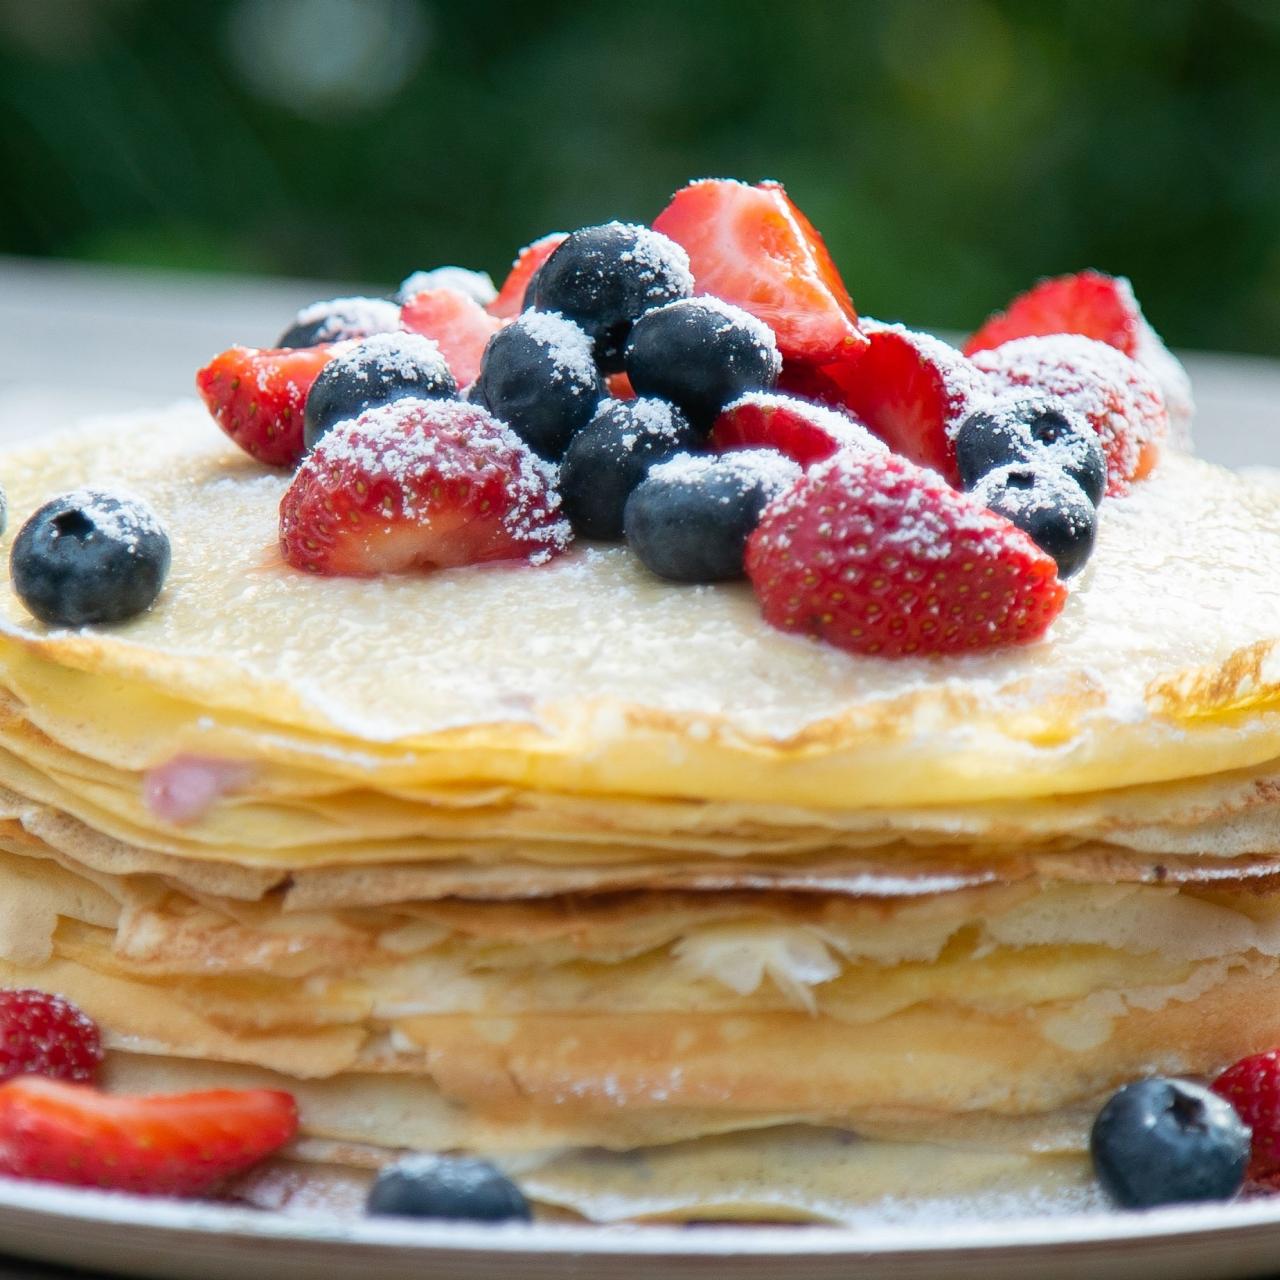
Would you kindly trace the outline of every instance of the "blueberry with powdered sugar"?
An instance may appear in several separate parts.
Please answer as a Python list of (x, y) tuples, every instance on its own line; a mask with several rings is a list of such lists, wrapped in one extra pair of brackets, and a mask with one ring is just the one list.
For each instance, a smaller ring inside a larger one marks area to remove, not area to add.
[(394, 302), (402, 304), (417, 293), (444, 288), (450, 288), (469, 297), (482, 307), (487, 306), (497, 298), (497, 290), (491, 277), (487, 272), (449, 265), (426, 270), (414, 271), (403, 280), (393, 298)]
[(71, 627), (120, 622), (148, 610), (159, 595), (170, 565), (170, 545), (166, 532), (152, 510), (138, 499), (94, 489), (81, 489), (59, 496), (40, 507), (25, 523), (11, 546), (10, 571), (14, 590), (34, 616), (50, 626)]
[(698, 583), (729, 581), (743, 576), (745, 547), (767, 504), (797, 482), (804, 473), (796, 463), (774, 450), (741, 450), (716, 456), (680, 455), (653, 468), (627, 501), (623, 522), (628, 546), (652, 572), (673, 582)]
[(367, 337), (376, 333), (393, 332), (399, 329), (399, 305), (388, 299), (354, 296), (319, 301), (302, 308), (276, 343), (277, 348), (298, 348)]
[(353, 419), (372, 407), (402, 398), (447, 399), (456, 396), (457, 385), (436, 342), (417, 334), (399, 332), (374, 335), (337, 354), (324, 365), (311, 387), (304, 406), (304, 444), (309, 450), (338, 422)]
[(1077, 483), (1051, 463), (1041, 460), (1037, 462), (1015, 462), (988, 472), (972, 490), (974, 496), (988, 508), (1022, 530), (1057, 563), (1059, 576), (1065, 579), (1080, 571), (1093, 551), (1097, 529), (1097, 509)]

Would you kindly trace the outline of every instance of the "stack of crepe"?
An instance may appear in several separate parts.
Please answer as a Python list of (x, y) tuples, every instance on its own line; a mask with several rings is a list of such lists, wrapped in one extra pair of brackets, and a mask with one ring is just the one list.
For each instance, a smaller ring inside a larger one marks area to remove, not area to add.
[(368, 581), (317, 578), (286, 569), (275, 552), (277, 505), (288, 479), (241, 456), (195, 408), (86, 430), (0, 457), (15, 526), (51, 495), (85, 484), (137, 494), (157, 509), (173, 540), (173, 572), (154, 611), (114, 630), (46, 631), (7, 590), (0, 617), (0, 983), (56, 990), (82, 1005), (105, 1029), (113, 1087), (140, 1090), (264, 1082), (294, 1091), (305, 1137), (249, 1191), (275, 1203), (350, 1185), (402, 1149), (479, 1151), (503, 1163), (545, 1211), (598, 1218), (842, 1220), (966, 1195), (982, 1206), (1089, 1202), (1085, 1133), (1100, 1097), (1149, 1071), (1203, 1075), (1280, 1037), (1280, 492), (1176, 454), (1129, 497), (1104, 504), (1098, 550), (1046, 643), (947, 662), (865, 660), (769, 629), (746, 586), (681, 588), (652, 579), (624, 548), (581, 546), (544, 568), (501, 566)]

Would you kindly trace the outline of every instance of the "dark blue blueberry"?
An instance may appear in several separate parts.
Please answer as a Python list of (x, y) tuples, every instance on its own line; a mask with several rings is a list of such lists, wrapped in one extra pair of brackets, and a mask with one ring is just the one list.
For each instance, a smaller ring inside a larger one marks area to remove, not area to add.
[(723, 406), (746, 392), (771, 390), (776, 383), (781, 363), (774, 336), (767, 326), (743, 310), (712, 298), (696, 298), (673, 303), (645, 313), (633, 326), (625, 348), (625, 366), (636, 394), (667, 399), (679, 405), (696, 427), (707, 429)]
[(456, 383), (436, 344), (418, 334), (390, 333), (370, 336), (326, 363), (313, 383), (304, 406), (304, 443), (309, 450), (337, 423), (351, 419), (377, 405), (401, 398), (438, 399), (456, 396)]
[(802, 476), (798, 465), (773, 450), (742, 450), (709, 457), (683, 454), (652, 468), (627, 501), (623, 518), (628, 546), (652, 572), (671, 581), (706, 584), (743, 577), (745, 546), (767, 503)]
[(48, 625), (67, 627), (116, 623), (146, 611), (156, 601), (170, 566), (170, 543), (153, 511), (139, 500), (87, 488), (63, 495), (41, 506), (20, 529), (10, 552), (10, 572), (14, 589), (33, 615)]
[(369, 1215), (482, 1222), (529, 1221), (532, 1215), (527, 1201), (516, 1185), (489, 1162), (473, 1158), (422, 1155), (404, 1158), (380, 1172), (368, 1197), (365, 1210)]
[(1107, 1194), (1121, 1207), (1138, 1209), (1170, 1204), (1228, 1200), (1241, 1189), (1250, 1152), (1250, 1131), (1229, 1102), (1199, 1085), (1174, 1079), (1154, 1078), (1127, 1085), (1112, 1096), (1099, 1113), (1092, 1128), (1090, 1146), (1095, 1172)]
[(538, 455), (554, 461), (560, 458), (574, 434), (592, 418), (605, 390), (593, 356), (591, 339), (578, 325), (558, 314), (535, 310), (527, 311), (491, 337), (484, 351), (481, 371), (468, 397), (472, 403), (481, 405), (510, 426)]
[(677, 408), (665, 401), (643, 398), (624, 401), (604, 400), (594, 417), (571, 441), (561, 464), (560, 482), (563, 510), (580, 536), (617, 542), (623, 535), (623, 514), (627, 499), (653, 465), (678, 453), (696, 450), (700, 439)]
[(414, 271), (402, 281), (392, 300), (401, 305), (409, 298), (420, 292), (444, 288), (450, 288), (469, 296), (481, 306), (486, 306), (496, 298), (497, 292), (492, 279), (487, 272), (473, 270), (456, 266), (441, 266), (434, 269)]
[(281, 335), (276, 345), (280, 348), (300, 348), (344, 340), (364, 338), (373, 334), (396, 331), (399, 327), (399, 305), (386, 299), (365, 297), (346, 297), (313, 303), (299, 311), (290, 327)]
[(955, 439), (957, 464), (963, 489), (972, 489), (986, 473), (1013, 462), (1030, 462), (1049, 458), (1076, 482), (1096, 507), (1105, 493), (1107, 476), (1106, 461), (1099, 439), (1085, 420), (1056, 398), (1030, 397), (999, 401), (987, 409), (975, 411), (962, 422)]
[(558, 312), (577, 322), (595, 341), (597, 358), (606, 371), (614, 372), (622, 369), (622, 349), (632, 322), (647, 310), (691, 295), (693, 283), (685, 250), (666, 237), (644, 226), (615, 222), (574, 231), (550, 256), (531, 280), (532, 297), (538, 309)]
[(1092, 553), (1097, 531), (1097, 510), (1077, 483), (1062, 471), (1043, 462), (1036, 463), (1014, 463), (997, 468), (982, 478), (971, 492), (986, 506), (1001, 515), (1023, 531), (1057, 563), (1059, 576), (1065, 579), (1079, 571)]

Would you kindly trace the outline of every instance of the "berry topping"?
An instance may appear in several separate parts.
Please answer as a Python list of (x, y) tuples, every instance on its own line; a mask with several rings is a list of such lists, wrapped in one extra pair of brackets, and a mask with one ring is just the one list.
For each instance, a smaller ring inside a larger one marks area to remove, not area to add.
[(567, 232), (552, 232), (521, 249), (495, 299), (485, 306), (492, 316), (502, 319), (513, 319), (525, 308), (530, 282), (540, 267), (567, 238)]
[(594, 359), (591, 338), (577, 325), (559, 314), (535, 310), (525, 312), (491, 338), (484, 352), (481, 371), (470, 393), (471, 402), (484, 406), (503, 421), (537, 453), (551, 461), (560, 458), (573, 435), (591, 419), (603, 394), (603, 384)]
[(280, 504), (280, 537), (284, 559), (295, 568), (319, 574), (365, 576), (521, 558), (539, 563), (567, 545), (571, 534), (567, 523), (558, 517), (552, 470), (534, 456), (520, 439), (481, 408), (456, 401), (403, 399), (371, 410), (329, 432), (304, 461)]
[(208, 410), (226, 434), (255, 459), (272, 466), (293, 467), (304, 453), (303, 409), (312, 384), (333, 353), (329, 346), (292, 350), (261, 350), (234, 346), (218, 356), (197, 373), (196, 385)]
[(1024, 533), (968, 495), (953, 490), (936, 475), (896, 455), (845, 451), (811, 469), (798, 485), (769, 506), (748, 546), (746, 566), (768, 621), (785, 630), (816, 635), (845, 650), (883, 656), (954, 654), (1028, 642), (1041, 637), (1065, 604), (1066, 590), (1057, 578), (1054, 563)]
[(292, 324), (281, 336), (276, 345), (280, 348), (303, 348), (350, 339), (357, 339), (380, 333), (396, 331), (399, 327), (398, 304), (387, 299), (366, 297), (346, 297), (312, 303), (298, 312)]
[(852, 302), (820, 236), (777, 183), (768, 182), (753, 186), (731, 180), (709, 179), (695, 182), (679, 191), (654, 223), (654, 227), (687, 250), (697, 292), (722, 298), (754, 314), (774, 331), (783, 358), (818, 365), (846, 356), (863, 345)]
[(711, 433), (711, 444), (718, 451), (746, 448), (773, 448), (791, 458), (803, 467), (825, 460), (844, 447), (884, 452), (887, 446), (850, 415), (791, 396), (762, 392), (750, 392), (727, 405), (716, 420)]
[(1280, 1173), (1280, 1050), (1271, 1050), (1244, 1058), (1227, 1069), (1212, 1084), (1213, 1091), (1230, 1102), (1252, 1133), (1251, 1154), (1248, 1172), (1251, 1179), (1274, 1180)]
[(1109, 345), (1076, 335), (1022, 338), (975, 354), (973, 363), (991, 377), (999, 389), (1031, 389), (1056, 397), (1088, 422), (1099, 438), (1108, 460), (1108, 494), (1124, 494), (1133, 481), (1148, 475), (1158, 459), (1159, 446), (1168, 431), (1168, 416), (1157, 385), (1141, 367)]
[(623, 512), (628, 497), (655, 463), (698, 447), (699, 437), (678, 409), (663, 400), (641, 398), (624, 401), (604, 400), (591, 422), (572, 439), (564, 457), (559, 475), (564, 512), (578, 535), (615, 542), (623, 537)]
[(369, 1215), (479, 1222), (531, 1221), (529, 1204), (517, 1186), (489, 1162), (474, 1158), (428, 1155), (416, 1155), (404, 1158), (380, 1172), (369, 1194), (366, 1210)]
[(486, 272), (449, 265), (426, 270), (415, 271), (404, 279), (394, 297), (394, 301), (402, 305), (415, 294), (442, 289), (451, 289), (468, 297), (483, 308), (497, 300), (497, 290), (490, 275)]
[(25, 523), (13, 543), (9, 557), (13, 588), (33, 615), (48, 625), (66, 627), (118, 623), (150, 609), (160, 592), (170, 565), (170, 540), (153, 511), (138, 499), (85, 488), (58, 497), (39, 508)]
[(0, 1084), (0, 1171), (21, 1178), (155, 1195), (198, 1196), (214, 1190), (223, 1179), (247, 1169), (292, 1139), (297, 1132), (297, 1108), (289, 1093), (265, 1090), (214, 1090), (189, 1094), (142, 1097), (112, 1097), (86, 1085), (64, 1083), (28, 1076)]
[(706, 431), (724, 406), (749, 390), (769, 390), (775, 385), (781, 363), (773, 335), (767, 326), (746, 311), (715, 298), (702, 297), (674, 302), (646, 313), (635, 323), (625, 349), (626, 371), (637, 394), (668, 399), (679, 405), (696, 427)]
[(716, 456), (680, 455), (653, 468), (627, 501), (624, 522), (628, 546), (652, 572), (673, 582), (708, 583), (742, 578), (746, 544), (767, 504), (799, 479), (802, 473), (797, 465), (774, 450), (743, 450)]
[(1097, 509), (1076, 482), (1052, 464), (1018, 462), (990, 471), (973, 489), (973, 496), (988, 508), (1025, 532), (1040, 548), (1055, 560), (1060, 578), (1067, 579), (1082, 568), (1092, 552), (1097, 530)]
[(491, 315), (473, 298), (455, 289), (446, 287), (422, 291), (407, 298), (401, 310), (401, 322), (404, 329), (432, 340), (437, 344), (457, 385), (464, 388), (474, 382), (479, 373), (485, 348), (489, 339), (501, 326), (501, 321)]
[(421, 399), (450, 398), (457, 394), (457, 385), (436, 342), (415, 333), (377, 334), (335, 354), (318, 375), (309, 392), (304, 408), (304, 444), (309, 450), (339, 422), (355, 418), (368, 409), (406, 396)]
[(1237, 1193), (1242, 1185), (1250, 1148), (1250, 1131), (1230, 1103), (1199, 1085), (1174, 1079), (1152, 1078), (1123, 1087), (1108, 1100), (1094, 1122), (1089, 1143), (1095, 1171), (1106, 1193), (1122, 1208), (1143, 1209), (1161, 1205), (1228, 1200)]
[(93, 1080), (103, 1059), (103, 1053), (99, 1031), (95, 1023), (77, 1007), (59, 996), (35, 990), (0, 990), (0, 1080), (30, 1074), (61, 1080), (88, 1082)]

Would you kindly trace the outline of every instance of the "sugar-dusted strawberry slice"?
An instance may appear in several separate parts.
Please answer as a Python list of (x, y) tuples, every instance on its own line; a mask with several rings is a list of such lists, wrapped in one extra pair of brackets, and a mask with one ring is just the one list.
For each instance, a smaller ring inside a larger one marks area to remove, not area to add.
[(503, 319), (512, 319), (523, 310), (527, 288), (534, 274), (568, 236), (565, 232), (551, 232), (521, 249), (499, 291), (497, 297), (485, 308), (491, 315)]
[(815, 365), (835, 360), (863, 345), (853, 304), (820, 235), (775, 182), (752, 186), (733, 180), (706, 179), (681, 189), (652, 225), (687, 250), (697, 292), (714, 295), (757, 316), (774, 330), (782, 357)]
[(333, 351), (331, 344), (297, 349), (259, 349), (236, 346), (224, 351), (196, 373), (196, 386), (211, 415), (228, 436), (255, 459), (272, 466), (294, 467), (303, 454), (303, 409), (312, 384)]
[(23, 1074), (34, 1074), (63, 1080), (88, 1081), (93, 1079), (103, 1059), (99, 1028), (83, 1011), (60, 996), (33, 989), (0, 989), (0, 1080)]
[(296, 568), (317, 574), (359, 576), (415, 571), (521, 558), (540, 563), (568, 544), (569, 526), (559, 515), (553, 468), (536, 457), (519, 438), (482, 408), (457, 401), (405, 399), (383, 405), (329, 431), (306, 457), (280, 504), (280, 540), (285, 561)]
[(502, 326), (502, 321), (490, 314), (471, 297), (451, 286), (419, 292), (407, 298), (402, 306), (400, 316), (402, 328), (429, 338), (436, 342), (459, 388), (469, 386), (478, 376), (485, 346), (490, 336)]
[(1063, 607), (1067, 591), (1056, 575), (1055, 562), (1018, 529), (971, 496), (952, 489), (935, 474), (893, 454), (845, 450), (812, 468), (802, 480), (768, 506), (748, 544), (746, 567), (767, 620), (781, 629), (813, 635), (851, 652), (887, 657), (957, 654), (1024, 643), (1040, 638)]
[(92, 1087), (25, 1076), (0, 1084), (0, 1171), (19, 1178), (156, 1195), (197, 1196), (213, 1190), (226, 1177), (244, 1171), (292, 1139), (297, 1131), (297, 1107), (291, 1095), (279, 1091), (222, 1089), (188, 1094), (144, 1097), (109, 1096)]
[(862, 424), (848, 414), (792, 396), (752, 391), (727, 405), (713, 424), (710, 440), (716, 451), (767, 448), (775, 449), (806, 468), (830, 457), (843, 448), (882, 451), (887, 447)]

